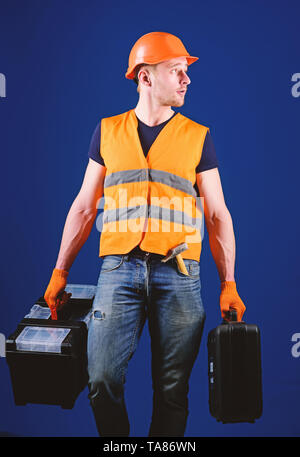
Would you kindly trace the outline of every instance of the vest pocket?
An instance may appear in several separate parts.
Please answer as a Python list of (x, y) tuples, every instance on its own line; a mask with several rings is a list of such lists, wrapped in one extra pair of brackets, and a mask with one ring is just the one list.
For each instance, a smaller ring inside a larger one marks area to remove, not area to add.
[(119, 268), (122, 264), (124, 260), (124, 255), (108, 255), (104, 257), (101, 270), (103, 272), (107, 272), (115, 270)]

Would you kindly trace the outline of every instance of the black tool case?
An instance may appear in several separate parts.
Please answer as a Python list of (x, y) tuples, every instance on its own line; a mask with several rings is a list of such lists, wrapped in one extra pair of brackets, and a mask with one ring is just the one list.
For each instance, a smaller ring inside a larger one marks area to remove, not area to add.
[[(22, 319), (14, 333), (10, 335), (6, 341), (6, 358), (10, 372), (15, 403), (17, 405), (24, 405), (28, 403), (60, 405), (63, 409), (72, 409), (77, 398), (88, 382), (87, 367), (87, 319), (84, 318), (89, 315), (94, 297), (84, 298), (76, 298), (76, 293), (74, 298), (70, 298), (68, 302), (58, 314), (58, 320), (51, 320), (50, 311), (42, 296), (36, 301), (29, 314)], [(69, 289), (74, 291), (70, 284)]]
[(214, 329), (209, 332), (207, 344), (208, 348), (209, 405), (211, 415), (224, 423), (249, 422), (253, 422), (261, 416), (262, 412), (262, 385), (260, 332), (257, 325), (247, 324), (243, 322), (237, 322), (235, 313), (230, 313), (230, 321), (225, 321)]

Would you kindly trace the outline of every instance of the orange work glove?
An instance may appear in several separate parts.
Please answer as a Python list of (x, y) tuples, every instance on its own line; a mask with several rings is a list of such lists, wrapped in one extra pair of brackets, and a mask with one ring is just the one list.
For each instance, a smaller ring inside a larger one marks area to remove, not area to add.
[(67, 302), (72, 294), (70, 293), (66, 293), (64, 290), (67, 284), (68, 271), (64, 270), (60, 270), (55, 268), (53, 271), (51, 278), (45, 293), (44, 298), (49, 307), (51, 311), (51, 317), (53, 320), (57, 320), (57, 310)]
[(226, 315), (230, 308), (231, 309), (236, 310), (237, 314), (237, 321), (241, 321), (243, 315), (246, 309), (245, 305), (238, 294), (236, 287), (236, 281), (222, 281), (221, 283), (220, 306), (223, 319), (226, 319)]

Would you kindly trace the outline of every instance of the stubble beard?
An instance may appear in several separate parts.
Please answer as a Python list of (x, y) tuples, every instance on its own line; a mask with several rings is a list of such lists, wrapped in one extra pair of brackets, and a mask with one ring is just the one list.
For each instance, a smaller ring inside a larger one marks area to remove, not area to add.
[(180, 107), (184, 105), (184, 101), (185, 101), (184, 97), (180, 98), (181, 97), (171, 96), (169, 97), (164, 98), (161, 100), (161, 104), (164, 104), (162, 105), (167, 106)]

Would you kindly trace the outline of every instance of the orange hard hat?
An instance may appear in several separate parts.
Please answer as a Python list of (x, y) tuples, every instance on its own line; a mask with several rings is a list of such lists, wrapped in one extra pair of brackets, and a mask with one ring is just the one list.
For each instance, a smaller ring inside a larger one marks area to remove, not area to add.
[(141, 64), (155, 64), (177, 57), (186, 57), (188, 66), (199, 59), (196, 57), (190, 56), (182, 42), (179, 38), (172, 34), (164, 32), (151, 32), (144, 35), (138, 39), (132, 48), (129, 57), (128, 69), (125, 75), (126, 79), (134, 79), (135, 75), (135, 68)]

